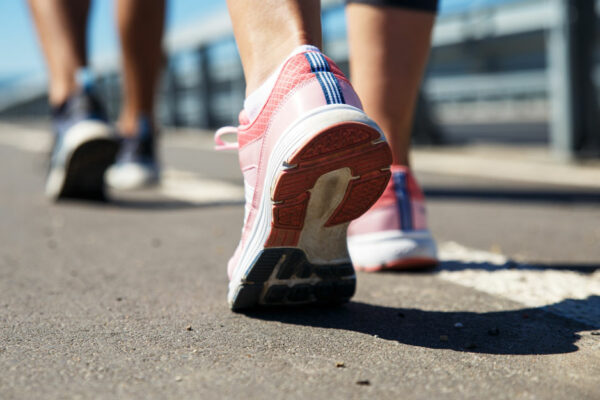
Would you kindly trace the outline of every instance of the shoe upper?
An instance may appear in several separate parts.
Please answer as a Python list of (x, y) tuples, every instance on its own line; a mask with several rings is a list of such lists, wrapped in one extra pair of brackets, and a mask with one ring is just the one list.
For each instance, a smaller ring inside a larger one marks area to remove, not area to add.
[[(261, 199), (268, 161), (273, 148), (281, 134), (303, 115), (315, 108), (329, 104), (347, 104), (362, 109), (361, 103), (350, 83), (334, 62), (315, 49), (290, 57), (285, 63), (280, 71), (275, 84), (265, 104), (253, 120), (249, 120), (244, 111), (240, 113), (240, 124), (237, 128), (239, 162), (244, 177), (246, 201), (246, 209), (241, 241), (228, 265), (228, 273), (230, 278), (236, 266), (246, 239), (252, 228)], [(215, 137), (219, 144), (219, 131)]]
[(392, 175), (384, 192), (377, 202), (362, 216), (350, 223), (348, 230), (348, 236), (352, 236), (387, 231), (404, 231), (402, 232), (427, 230), (425, 200), (422, 190), (410, 170), (405, 167), (392, 165), (391, 169)]
[(106, 114), (100, 102), (96, 97), (92, 90), (88, 89), (82, 89), (74, 93), (65, 100), (61, 105), (52, 108), (51, 112), (52, 116), (53, 131), (59, 135), (64, 133), (76, 123), (86, 120), (96, 120), (106, 122), (107, 118)]
[(54, 135), (54, 142), (52, 148), (51, 164), (55, 163), (61, 151), (63, 141), (66, 134), (70, 128), (79, 123), (85, 121), (97, 121), (108, 124), (106, 114), (100, 102), (96, 97), (91, 88), (86, 88), (77, 91), (67, 98), (61, 105), (52, 108), (51, 112), (52, 124)]
[(157, 162), (156, 151), (156, 132), (150, 119), (146, 117), (140, 117), (138, 121), (138, 130), (133, 136), (125, 136), (121, 135), (120, 146), (116, 161), (116, 166), (120, 165), (133, 163), (155, 167)]

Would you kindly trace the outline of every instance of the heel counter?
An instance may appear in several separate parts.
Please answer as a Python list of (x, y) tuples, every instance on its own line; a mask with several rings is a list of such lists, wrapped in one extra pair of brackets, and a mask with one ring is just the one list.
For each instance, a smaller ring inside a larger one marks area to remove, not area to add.
[(317, 79), (320, 85), (327, 104), (346, 104), (354, 106), (362, 110), (362, 105), (357, 95), (352, 86), (339, 67), (328, 57), (319, 52), (308, 52), (304, 54), (310, 66), (311, 71)]

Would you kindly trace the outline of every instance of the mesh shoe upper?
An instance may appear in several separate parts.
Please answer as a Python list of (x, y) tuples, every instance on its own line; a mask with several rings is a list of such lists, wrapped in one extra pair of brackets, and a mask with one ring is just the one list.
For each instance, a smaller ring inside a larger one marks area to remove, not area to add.
[(392, 166), (392, 176), (383, 194), (369, 211), (350, 224), (348, 232), (349, 236), (395, 230), (404, 231), (427, 230), (426, 218), (425, 199), (422, 191), (409, 169), (401, 166)]

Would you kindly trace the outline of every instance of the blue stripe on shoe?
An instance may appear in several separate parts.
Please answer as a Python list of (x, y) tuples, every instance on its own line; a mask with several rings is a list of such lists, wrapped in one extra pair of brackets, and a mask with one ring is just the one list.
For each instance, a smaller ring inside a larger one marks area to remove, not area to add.
[(401, 230), (412, 230), (413, 228), (412, 208), (410, 196), (408, 192), (407, 185), (406, 174), (399, 172), (394, 172), (392, 176), (397, 202), (398, 211), (400, 216), (400, 220)]
[(313, 51), (304, 53), (311, 67), (311, 71), (315, 74), (320, 84), (324, 94), (327, 104), (345, 104), (345, 102), (339, 82), (333, 73), (331, 72), (329, 64), (321, 52), (311, 52)]

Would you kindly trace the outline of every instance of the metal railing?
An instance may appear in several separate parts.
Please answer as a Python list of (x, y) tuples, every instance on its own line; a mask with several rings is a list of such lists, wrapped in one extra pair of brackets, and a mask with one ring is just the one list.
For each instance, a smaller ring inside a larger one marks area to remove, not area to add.
[[(545, 101), (550, 129), (550, 144), (557, 154), (566, 157), (584, 154), (600, 155), (600, 128), (586, 115), (597, 114), (595, 86), (591, 77), (591, 70), (584, 65), (590, 58), (590, 48), (580, 47), (578, 32), (587, 30), (589, 40), (598, 36), (592, 25), (598, 20), (592, 8), (592, 18), (572, 18), (574, 9), (600, 4), (591, 0), (521, 0), (493, 6), (439, 16), (434, 32), (432, 61), (423, 91), (429, 103), (438, 106), (464, 104), (467, 108), (479, 103), (500, 102), (531, 103), (531, 99)], [(199, 24), (178, 30), (168, 35), (164, 43), (169, 57), (158, 105), (160, 119), (166, 124), (180, 126), (214, 127), (235, 122), (244, 97), (243, 73), (231, 32), (231, 22), (224, 12)], [(109, 57), (92, 63), (99, 76), (98, 84), (114, 115), (117, 111), (120, 101), (118, 66), (117, 57)], [(347, 71), (348, 47), (343, 33), (329, 34), (325, 28), (324, 46), (326, 52)], [(342, 0), (324, 0), (323, 5), (324, 20), (341, 12)], [(517, 67), (503, 65), (512, 58), (518, 59)], [(579, 75), (589, 75), (589, 85), (583, 85)], [(587, 114), (578, 113), (576, 107), (585, 109)]]

